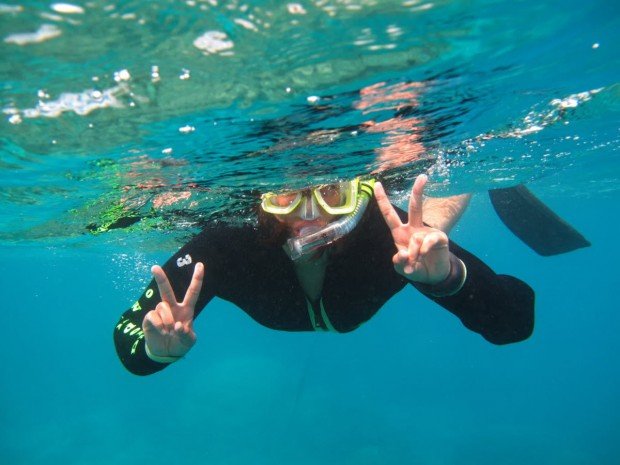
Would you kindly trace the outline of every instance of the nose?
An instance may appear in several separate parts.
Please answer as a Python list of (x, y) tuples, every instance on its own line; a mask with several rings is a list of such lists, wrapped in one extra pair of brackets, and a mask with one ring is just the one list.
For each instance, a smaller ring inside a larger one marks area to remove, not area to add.
[(314, 220), (319, 218), (320, 214), (319, 207), (316, 202), (313, 195), (309, 194), (310, 195), (304, 195), (301, 203), (299, 215), (301, 219), (308, 221)]

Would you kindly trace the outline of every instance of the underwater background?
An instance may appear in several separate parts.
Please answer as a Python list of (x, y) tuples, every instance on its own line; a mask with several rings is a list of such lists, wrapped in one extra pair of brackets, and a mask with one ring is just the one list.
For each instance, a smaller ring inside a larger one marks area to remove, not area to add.
[[(0, 464), (127, 464), (131, 463), (242, 464), (616, 464), (620, 455), (620, 393), (618, 288), (620, 252), (615, 248), (620, 196), (620, 7), (616, 1), (355, 1), (134, 1), (38, 2), (0, 3), (0, 287), (6, 331), (0, 341)], [(515, 345), (495, 346), (463, 327), (457, 319), (409, 287), (397, 295), (370, 321), (349, 335), (277, 332), (261, 327), (230, 303), (214, 300), (195, 323), (199, 341), (184, 360), (146, 379), (128, 374), (116, 358), (111, 335), (119, 315), (135, 301), (150, 277), (150, 265), (163, 262), (190, 236), (210, 221), (250, 222), (258, 193), (374, 173), (385, 174), (393, 202), (402, 206), (416, 173), (429, 172), (428, 195), (476, 194), (450, 237), (488, 263), (495, 271), (519, 277), (536, 290), (536, 327), (531, 339)], [(567, 254), (542, 258), (514, 237), (493, 211), (486, 191), (523, 183), (593, 244)]]

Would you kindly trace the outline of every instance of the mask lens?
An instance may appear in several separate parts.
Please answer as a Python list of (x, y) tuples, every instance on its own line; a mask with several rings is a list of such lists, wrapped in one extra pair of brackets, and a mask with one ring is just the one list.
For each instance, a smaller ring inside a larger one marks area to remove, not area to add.
[(327, 205), (333, 208), (341, 207), (346, 204), (346, 190), (342, 184), (333, 184), (319, 187), (318, 192), (320, 196)]
[[(293, 213), (299, 206), (303, 197), (312, 203), (313, 208), (316, 208), (315, 200), (322, 209), (329, 214), (334, 215), (343, 215), (351, 213), (355, 209), (359, 179), (348, 182), (342, 182), (310, 188), (300, 191), (263, 194), (262, 208), (269, 213), (284, 215)], [(307, 201), (303, 205), (308, 206)]]
[(263, 195), (262, 207), (266, 212), (274, 214), (289, 214), (299, 205), (301, 198), (301, 194), (297, 192), (276, 194), (271, 193)]
[(327, 213), (335, 215), (348, 214), (354, 210), (357, 197), (358, 179), (348, 182), (342, 182), (335, 184), (320, 186), (313, 191), (319, 204)]
[(273, 205), (279, 207), (289, 207), (298, 199), (299, 193), (283, 193), (281, 194), (273, 195), (270, 200)]

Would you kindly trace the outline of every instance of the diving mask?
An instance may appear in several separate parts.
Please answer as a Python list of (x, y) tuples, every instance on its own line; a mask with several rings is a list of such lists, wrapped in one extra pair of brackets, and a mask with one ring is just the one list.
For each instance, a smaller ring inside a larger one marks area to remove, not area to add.
[(276, 193), (267, 193), (262, 195), (261, 207), (265, 212), (277, 215), (289, 215), (296, 211), (302, 205), (302, 214), (307, 216), (309, 211), (312, 217), (318, 216), (317, 206), (330, 215), (347, 215), (352, 213), (355, 209), (358, 202), (359, 188), (359, 177), (351, 181), (345, 181), (333, 184), (323, 185), (299, 191)]
[(351, 232), (357, 225), (360, 221), (373, 194), (374, 188), (374, 180), (360, 182), (359, 192), (356, 198), (356, 202), (351, 212), (332, 222), (323, 228), (315, 231), (309, 231), (301, 236), (288, 239), (287, 244), (290, 257), (294, 260), (298, 260), (303, 256), (314, 252), (336, 241)]

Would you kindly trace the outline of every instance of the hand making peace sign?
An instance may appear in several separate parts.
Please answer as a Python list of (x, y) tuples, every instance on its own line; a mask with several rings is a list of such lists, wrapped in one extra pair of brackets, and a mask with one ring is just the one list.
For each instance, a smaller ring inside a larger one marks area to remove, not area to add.
[(394, 267), (397, 272), (409, 280), (430, 285), (439, 283), (446, 279), (450, 271), (450, 255), (447, 236), (443, 231), (429, 227), (423, 224), (423, 193), (427, 179), (427, 175), (419, 175), (415, 181), (410, 198), (407, 224), (403, 223), (390, 202), (381, 184), (376, 182), (374, 190), (380, 210), (391, 232), (397, 251), (393, 258)]
[(189, 351), (196, 341), (196, 336), (193, 330), (194, 309), (201, 289), (204, 273), (203, 263), (196, 263), (192, 279), (182, 302), (177, 302), (174, 292), (166, 275), (162, 268), (156, 265), (152, 267), (152, 273), (157, 284), (162, 301), (152, 310), (147, 313), (142, 325), (148, 349), (147, 353), (159, 358), (169, 358), (173, 359), (182, 357)]

